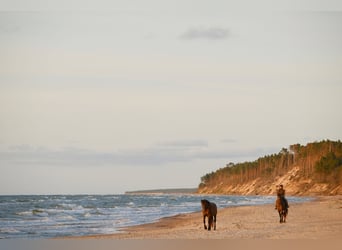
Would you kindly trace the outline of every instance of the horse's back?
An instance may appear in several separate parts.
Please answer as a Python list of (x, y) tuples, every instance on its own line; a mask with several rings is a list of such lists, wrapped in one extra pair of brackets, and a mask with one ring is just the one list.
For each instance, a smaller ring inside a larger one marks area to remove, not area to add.
[(217, 213), (217, 207), (215, 203), (211, 203), (211, 209), (212, 215), (216, 215)]

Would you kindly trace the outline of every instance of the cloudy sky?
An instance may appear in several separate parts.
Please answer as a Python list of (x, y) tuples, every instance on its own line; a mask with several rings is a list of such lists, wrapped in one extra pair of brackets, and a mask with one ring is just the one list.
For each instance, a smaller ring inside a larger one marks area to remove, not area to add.
[(0, 22), (0, 194), (64, 194), (87, 193), (103, 194), (122, 193), (128, 190), (163, 188), (196, 187), (200, 181), (200, 177), (231, 162), (254, 160), (263, 155), (279, 152), (281, 148), (296, 143), (304, 144), (321, 139), (342, 140), (342, 69), (342, 8), (333, 1), (291, 1), (284, 5), (271, 6), (265, 1), (243, 1), (238, 4), (231, 1), (159, 1), (155, 0), (129, 1), (16, 1), (1, 4)]

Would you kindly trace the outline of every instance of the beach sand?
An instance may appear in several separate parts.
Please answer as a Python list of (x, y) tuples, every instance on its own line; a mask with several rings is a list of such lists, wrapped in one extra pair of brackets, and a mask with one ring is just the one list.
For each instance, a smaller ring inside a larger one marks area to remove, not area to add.
[(217, 219), (217, 230), (208, 231), (203, 229), (203, 220), (200, 212), (180, 215), (162, 219), (154, 223), (124, 228), (119, 233), (108, 235), (98, 235), (94, 236), (74, 237), (77, 239), (175, 239), (256, 239), (260, 240), (271, 239), (317, 239), (321, 240), (334, 239), (342, 239), (342, 196), (329, 196), (325, 197), (316, 197), (313, 201), (302, 203), (290, 204), (289, 212), (286, 223), (280, 224), (278, 213), (274, 208), (273, 204), (257, 206), (246, 206), (226, 208), (218, 210)]

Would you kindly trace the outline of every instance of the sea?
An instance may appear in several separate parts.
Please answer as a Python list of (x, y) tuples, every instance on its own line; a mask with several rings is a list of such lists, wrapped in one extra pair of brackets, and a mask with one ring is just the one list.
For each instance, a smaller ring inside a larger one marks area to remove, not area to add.
[[(0, 239), (39, 239), (74, 236), (80, 236), (106, 234), (119, 233), (122, 228), (130, 226), (155, 222), (164, 217), (168, 217), (176, 215), (201, 211), (200, 199), (206, 199), (217, 204), (218, 209), (233, 206), (260, 205), (274, 203), (275, 196), (238, 196), (216, 195), (178, 194), (120, 194), (118, 195), (28, 195), (0, 196)], [(304, 202), (311, 198), (299, 197), (287, 197), (290, 204), (296, 202)]]

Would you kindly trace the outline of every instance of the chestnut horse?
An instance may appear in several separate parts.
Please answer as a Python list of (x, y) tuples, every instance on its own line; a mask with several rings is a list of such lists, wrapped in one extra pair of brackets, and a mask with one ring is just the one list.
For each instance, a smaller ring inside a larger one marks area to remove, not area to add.
[[(216, 204), (208, 201), (209, 200), (202, 199), (201, 202), (203, 218), (204, 228), (205, 229), (211, 230), (212, 226), (216, 231), (216, 224), (217, 208)], [(208, 228), (207, 228), (205, 220), (205, 217), (208, 217)]]
[(276, 201), (276, 208), (279, 214), (280, 221), (278, 222), (283, 223), (287, 222), (286, 221), (286, 217), (288, 213), (288, 209), (285, 202), (282, 198), (278, 197)]

